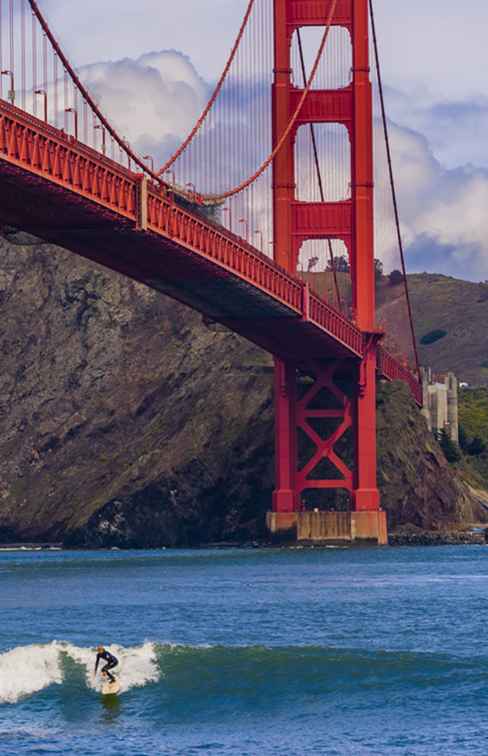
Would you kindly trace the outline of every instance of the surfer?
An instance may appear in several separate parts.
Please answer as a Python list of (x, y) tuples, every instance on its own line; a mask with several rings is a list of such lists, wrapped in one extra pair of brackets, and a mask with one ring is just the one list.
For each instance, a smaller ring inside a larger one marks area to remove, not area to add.
[(119, 663), (117, 658), (106, 650), (103, 646), (97, 646), (97, 654), (95, 668), (95, 676), (97, 673), (98, 667), (101, 660), (103, 660), (107, 663), (102, 667), (101, 673), (109, 678), (110, 682), (115, 682), (115, 678), (113, 674), (111, 674), (110, 670), (116, 667)]

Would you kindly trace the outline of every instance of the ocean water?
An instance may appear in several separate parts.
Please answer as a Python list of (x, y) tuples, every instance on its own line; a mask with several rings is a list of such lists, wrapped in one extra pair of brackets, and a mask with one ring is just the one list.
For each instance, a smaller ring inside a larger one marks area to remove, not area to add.
[[(148, 754), (284, 754), (426, 754), (488, 754), (488, 547), (444, 547), (434, 548), (287, 550), (224, 550), (128, 552), (0, 552), (0, 754)], [(120, 658), (122, 693), (116, 698), (102, 698), (93, 671), (95, 645), (104, 643)]]

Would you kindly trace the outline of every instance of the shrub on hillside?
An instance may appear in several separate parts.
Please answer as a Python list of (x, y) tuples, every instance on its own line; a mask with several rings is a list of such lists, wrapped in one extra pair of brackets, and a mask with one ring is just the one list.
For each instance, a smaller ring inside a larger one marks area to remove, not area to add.
[(431, 331), (424, 335), (421, 339), (421, 345), (430, 345), (438, 341), (443, 338), (447, 335), (447, 331), (440, 329), (435, 330)]
[(461, 457), (460, 451), (458, 447), (451, 439), (444, 428), (441, 432), (439, 440), (440, 445), (448, 462), (452, 464), (460, 461)]
[(485, 452), (487, 448), (487, 443), (479, 436), (470, 437), (467, 433), (463, 425), (459, 425), (459, 443), (460, 447), (465, 454), (469, 456), (479, 456)]
[(389, 283), (393, 286), (401, 284), (403, 281), (403, 275), (401, 271), (399, 270), (393, 270), (389, 275)]
[(474, 437), (468, 445), (467, 451), (470, 456), (478, 456), (482, 454), (487, 448), (485, 443), (482, 439), (478, 437)]
[(459, 444), (462, 451), (467, 453), (469, 446), (470, 440), (463, 425), (459, 425)]

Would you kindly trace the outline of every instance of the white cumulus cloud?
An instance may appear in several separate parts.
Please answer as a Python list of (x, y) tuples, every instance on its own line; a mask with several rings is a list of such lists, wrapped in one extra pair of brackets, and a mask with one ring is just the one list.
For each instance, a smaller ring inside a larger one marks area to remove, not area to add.
[[(390, 133), (402, 223), (402, 232), (406, 248), (421, 247), (423, 251), (422, 259), (423, 269), (428, 269), (429, 245), (438, 252), (440, 248), (445, 248), (444, 272), (448, 272), (450, 261), (452, 271), (473, 278), (485, 278), (488, 273), (488, 215), (485, 210), (488, 205), (488, 170), (470, 165), (447, 169), (435, 157), (426, 138), (419, 133), (394, 124), (390, 124)], [(389, 268), (395, 267), (398, 259), (392, 219), (392, 208), (388, 185), (386, 181), (387, 169), (384, 149), (381, 145), (382, 137), (379, 127), (376, 132), (377, 140), (376, 158), (377, 218), (377, 233), (378, 253)]]
[(162, 160), (170, 155), (193, 125), (208, 99), (207, 85), (200, 77), (188, 57), (176, 51), (166, 50), (146, 54), (134, 60), (127, 58), (116, 62), (98, 63), (80, 68), (80, 75), (120, 134), (141, 154), (152, 154), (156, 160)]
[[(443, 250), (442, 264), (444, 273), (451, 271), (472, 278), (487, 278), (488, 272), (488, 169), (469, 163), (458, 165), (453, 161), (439, 159), (429, 139), (416, 128), (390, 123), (390, 132), (402, 222), (402, 230), (408, 259), (423, 269), (435, 269), (429, 263), (429, 247), (436, 251), (438, 261), (439, 250)], [(206, 102), (211, 88), (200, 76), (188, 57), (176, 51), (163, 51), (146, 54), (134, 60), (128, 59), (85, 66), (79, 72), (115, 126), (140, 154), (153, 154), (157, 164), (171, 154), (191, 128)], [(398, 255), (387, 178), (387, 170), (380, 126), (376, 123), (376, 168), (377, 256), (383, 260), (387, 270), (398, 266)], [(253, 149), (247, 154), (242, 144), (241, 165), (243, 176), (257, 168), (258, 156)], [(397, 91), (394, 109), (396, 115), (406, 111), (407, 96)], [(245, 100), (240, 105), (236, 98), (236, 121), (249, 127), (245, 117)], [(445, 103), (441, 109), (445, 119), (454, 121), (452, 114), (456, 105)], [(224, 138), (216, 161), (228, 161)], [(262, 202), (256, 201), (256, 227), (263, 228), (265, 224), (257, 219), (257, 211)], [(433, 103), (429, 122), (431, 129), (437, 106)], [(427, 104), (423, 109), (423, 118), (427, 122), (429, 110)], [(409, 119), (421, 125), (422, 117)]]

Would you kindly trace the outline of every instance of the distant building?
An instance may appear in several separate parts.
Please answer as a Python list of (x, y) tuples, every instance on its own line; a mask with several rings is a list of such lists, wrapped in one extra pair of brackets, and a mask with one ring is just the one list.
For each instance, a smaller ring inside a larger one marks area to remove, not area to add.
[(438, 437), (444, 429), (448, 434), (451, 440), (457, 444), (459, 443), (458, 391), (458, 382), (456, 376), (451, 372), (441, 375), (433, 374), (431, 368), (422, 368), (423, 406), (422, 412), (426, 418), (429, 429)]

